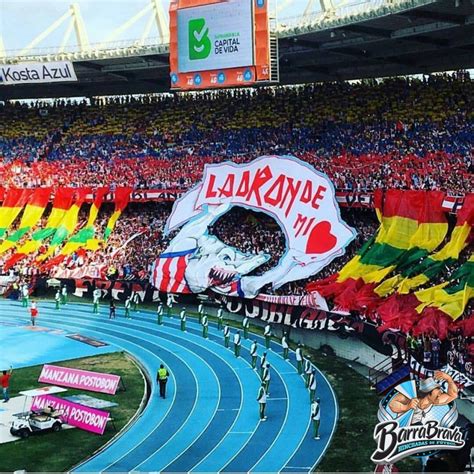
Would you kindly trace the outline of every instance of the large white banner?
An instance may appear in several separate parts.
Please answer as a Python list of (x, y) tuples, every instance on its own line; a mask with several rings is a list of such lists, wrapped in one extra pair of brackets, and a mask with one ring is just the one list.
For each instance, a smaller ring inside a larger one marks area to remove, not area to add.
[[(326, 175), (318, 172), (308, 164), (290, 156), (264, 156), (250, 163), (240, 165), (229, 162), (206, 166), (202, 182), (176, 201), (166, 227), (166, 233), (181, 227), (179, 233), (173, 238), (165, 252), (157, 260), (154, 267), (152, 282), (157, 289), (171, 293), (197, 293), (210, 288), (222, 293), (254, 297), (269, 283), (275, 289), (289, 282), (307, 278), (317, 273), (331, 261), (344, 253), (344, 249), (355, 236), (355, 231), (341, 219), (332, 184)], [(270, 259), (266, 253), (244, 253), (227, 245), (208, 233), (208, 228), (234, 205), (269, 214), (278, 222), (285, 235), (286, 250), (276, 266), (258, 276), (248, 275)]]
[(199, 7), (178, 10), (178, 72), (188, 72), (250, 66), (254, 64), (253, 45), (253, 25), (252, 0), (230, 0), (225, 2)]
[(0, 64), (0, 84), (7, 85), (17, 85), (33, 83), (66, 82), (77, 81), (76, 74), (72, 63), (67, 60), (62, 62), (47, 62), (43, 63), (39, 62), (21, 63), (12, 65)]

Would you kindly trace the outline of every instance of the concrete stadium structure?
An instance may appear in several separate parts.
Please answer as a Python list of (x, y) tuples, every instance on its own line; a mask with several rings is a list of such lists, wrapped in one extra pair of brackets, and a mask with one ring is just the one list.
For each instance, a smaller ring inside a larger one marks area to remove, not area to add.
[[(315, 0), (309, 0), (303, 14), (291, 17), (291, 0), (284, 0), (276, 7), (276, 11), (284, 9), (286, 15), (273, 25), (278, 37), (281, 84), (344, 80), (414, 74), (474, 68), (474, 0), (378, 0), (335, 4), (330, 0), (320, 0), (320, 10), (313, 14)], [(156, 0), (151, 0), (150, 4), (114, 31), (100, 44), (89, 43), (86, 26), (77, 5), (73, 4), (68, 11), (51, 25), (22, 50), (5, 50), (0, 37), (0, 63), (14, 63), (28, 61), (72, 60), (78, 79), (78, 83), (11, 86), (0, 86), (0, 100), (49, 97), (93, 96), (148, 93), (169, 91), (169, 54), (166, 18), (162, 5)], [(42, 49), (37, 47), (46, 36), (69, 20), (70, 24), (61, 45), (55, 48)], [(149, 17), (141, 38), (134, 41), (112, 41), (143, 17)], [(154, 22), (159, 36), (148, 36)], [(74, 29), (77, 43), (67, 47)]]

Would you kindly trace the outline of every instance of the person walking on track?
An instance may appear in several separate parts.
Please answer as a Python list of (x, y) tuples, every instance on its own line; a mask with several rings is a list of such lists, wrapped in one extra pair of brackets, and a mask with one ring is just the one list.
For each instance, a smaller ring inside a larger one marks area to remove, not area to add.
[(204, 314), (201, 321), (202, 327), (203, 332), (202, 333), (203, 337), (207, 339), (208, 337), (208, 316), (205, 314)]
[(312, 361), (308, 358), (305, 358), (304, 361), (304, 368), (305, 380), (305, 384), (308, 389), (309, 386), (309, 379), (313, 369), (311, 362)]
[(264, 329), (265, 345), (267, 350), (271, 349), (270, 348), (271, 338), (272, 335), (271, 328), (270, 324), (267, 324)]
[(34, 301), (32, 301), (30, 309), (31, 320), (31, 324), (32, 326), (36, 326), (36, 322), (38, 314), (37, 303)]
[(222, 330), (223, 324), (223, 310), (222, 305), (220, 305), (217, 311), (217, 328), (218, 330)]
[(260, 421), (266, 421), (267, 417), (265, 415), (265, 411), (267, 398), (267, 394), (265, 388), (265, 384), (266, 383), (262, 382), (259, 388), (257, 396), (257, 401), (259, 404), (259, 413)]
[(241, 338), (240, 331), (237, 331), (234, 336), (233, 340), (234, 344), (234, 352), (236, 358), (240, 357), (241, 345)]
[(160, 368), (158, 369), (157, 376), (157, 380), (159, 384), (160, 393), (160, 397), (164, 399), (165, 397), (166, 399), (166, 386), (169, 375), (169, 373), (162, 363), (161, 365), (160, 363)]
[(160, 302), (157, 309), (157, 321), (158, 325), (162, 325), (163, 323), (163, 315), (164, 309), (163, 311), (163, 306), (162, 302)]
[(249, 325), (250, 327), (249, 318), (247, 317), (245, 317), (242, 322), (243, 331), (244, 337), (244, 339), (248, 339)]
[(314, 401), (317, 387), (316, 373), (316, 369), (313, 369), (309, 377), (308, 388), (309, 386), (310, 396), (310, 400), (311, 404)]
[(128, 295), (125, 301), (125, 318), (127, 319), (131, 319), (130, 313), (131, 305), (131, 297), (129, 296)]
[(230, 338), (230, 327), (226, 324), (224, 327), (223, 333), (224, 337), (224, 344), (226, 348), (229, 348)]
[(113, 299), (110, 301), (109, 310), (109, 319), (115, 319), (116, 317), (116, 308), (114, 300)]
[(302, 345), (299, 343), (297, 348), (295, 352), (297, 364), (297, 368), (298, 374), (302, 374), (303, 368), (303, 356)]
[(270, 369), (270, 365), (271, 364), (267, 363), (263, 371), (262, 378), (262, 380), (265, 384), (266, 395), (270, 396), (269, 388), (271, 376)]
[(313, 426), (313, 433), (314, 439), (319, 440), (320, 438), (319, 434), (320, 420), (320, 398), (317, 398), (312, 402), (311, 407), (311, 418)]
[(287, 334), (288, 333), (284, 332), (281, 340), (281, 344), (283, 348), (283, 357), (286, 361), (288, 359), (289, 353), (289, 347)]
[(61, 295), (59, 289), (58, 289), (55, 294), (55, 309), (58, 310), (60, 309)]
[(250, 351), (251, 361), (251, 365), (252, 369), (256, 370), (257, 356), (258, 358), (257, 349), (257, 342), (255, 339), (252, 343)]
[(181, 331), (185, 332), (186, 330), (186, 320), (187, 316), (186, 313), (186, 309), (187, 308), (183, 307), (181, 312), (180, 313), (180, 327)]

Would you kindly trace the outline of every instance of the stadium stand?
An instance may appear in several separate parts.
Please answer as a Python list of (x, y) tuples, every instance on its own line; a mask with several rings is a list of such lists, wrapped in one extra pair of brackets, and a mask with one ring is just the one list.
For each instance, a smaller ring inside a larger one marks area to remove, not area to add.
[(455, 76), (435, 76), (425, 80), (407, 79), (314, 85), (286, 88), (205, 93), (192, 96), (149, 96), (107, 99), (104, 104), (95, 99), (92, 104), (57, 101), (51, 104), (39, 102), (32, 106), (7, 103), (0, 110), (0, 179), (7, 185), (26, 187), (51, 185), (54, 176), (55, 184), (76, 186), (131, 185), (137, 188), (187, 188), (198, 180), (206, 163), (230, 159), (240, 163), (264, 154), (294, 154), (326, 173), (340, 190), (369, 190), (381, 188), (442, 189), (454, 195), (472, 189), (472, 110), (473, 82), (463, 73)]
[[(440, 190), (450, 195), (461, 196), (472, 190), (473, 126), (472, 98), (474, 85), (468, 74), (463, 72), (415, 79), (368, 80), (356, 83), (332, 83), (268, 89), (221, 91), (188, 95), (158, 95), (101, 98), (79, 103), (61, 100), (31, 104), (7, 103), (0, 108), (0, 178), (6, 186), (33, 188), (44, 186), (94, 187), (108, 185), (113, 189), (129, 184), (135, 189), (187, 189), (199, 181), (205, 164), (228, 160), (242, 164), (264, 154), (293, 154), (327, 174), (341, 191), (372, 191), (378, 189), (409, 189)], [(40, 274), (58, 277), (87, 277), (126, 280), (148, 280), (153, 260), (166, 248), (169, 238), (163, 239), (163, 228), (171, 208), (170, 203), (132, 203), (126, 208), (109, 240), (94, 250), (80, 249), (53, 265), (36, 266), (32, 263), (47, 250), (44, 245), (19, 262), (10, 262), (16, 248), (0, 253), (0, 273), (14, 272), (25, 278)], [(285, 250), (284, 236), (272, 218), (235, 208), (209, 230), (228, 245), (256, 253), (262, 250), (272, 255), (272, 259), (255, 272), (262, 273), (276, 263)], [(357, 239), (347, 248), (344, 256), (334, 261), (312, 280), (318, 282), (333, 278), (375, 233), (379, 224), (372, 209), (343, 210), (343, 218), (358, 231)], [(426, 286), (445, 282), (469, 258), (470, 246), (462, 251), (456, 264), (443, 269)], [(303, 295), (310, 280), (290, 283), (277, 290), (265, 288), (266, 294)], [(113, 212), (111, 204), (103, 204), (96, 225), (96, 235), (102, 235)], [(451, 357), (461, 356), (460, 366), (465, 365), (464, 350), (454, 344)], [(88, 206), (81, 211), (76, 229), (81, 229), (87, 220)], [(473, 306), (469, 303), (458, 323), (467, 320)], [(31, 230), (18, 243), (17, 248), (31, 236)], [(450, 329), (449, 338), (459, 330), (459, 325)], [(377, 326), (386, 327), (381, 319), (375, 319)], [(418, 336), (414, 336), (415, 344), (423, 345)], [(450, 216), (450, 228), (454, 225), (455, 218)], [(337, 297), (332, 308), (339, 309)], [(449, 356), (443, 345), (444, 360)]]

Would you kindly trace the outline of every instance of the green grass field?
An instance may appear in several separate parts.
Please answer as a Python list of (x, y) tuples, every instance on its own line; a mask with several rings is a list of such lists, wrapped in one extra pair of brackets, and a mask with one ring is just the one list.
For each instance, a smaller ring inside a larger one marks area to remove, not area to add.
[[(119, 406), (108, 409), (113, 417), (117, 432), (109, 423), (104, 435), (100, 436), (77, 429), (63, 430), (57, 433), (47, 432), (33, 436), (26, 440), (20, 440), (0, 445), (1, 471), (5, 472), (23, 469), (32, 472), (64, 472), (92, 454), (108, 441), (122, 429), (138, 409), (143, 396), (145, 387), (141, 373), (135, 363), (123, 353), (110, 354), (56, 363), (58, 365), (100, 372), (113, 373), (121, 376), (126, 386), (126, 391), (117, 391), (117, 395), (111, 395), (73, 390), (68, 390), (64, 395), (73, 395), (79, 393), (87, 393), (92, 396), (116, 402)], [(26, 368), (15, 370), (11, 380), (11, 396), (16, 396), (21, 391), (39, 387), (37, 382), (42, 366), (34, 366)]]

